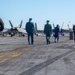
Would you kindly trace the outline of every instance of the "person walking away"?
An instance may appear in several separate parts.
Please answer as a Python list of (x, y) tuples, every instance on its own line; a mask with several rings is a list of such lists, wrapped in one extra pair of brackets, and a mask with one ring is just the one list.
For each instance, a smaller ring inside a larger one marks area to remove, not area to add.
[(58, 43), (59, 41), (59, 35), (60, 31), (58, 23), (54, 30), (55, 32), (55, 41), (54, 41), (56, 44), (56, 38)]
[(49, 20), (47, 20), (45, 25), (44, 28), (44, 32), (46, 36), (46, 40), (47, 44), (50, 44), (50, 39), (52, 32), (52, 27), (50, 23), (49, 25)]
[(34, 40), (34, 25), (32, 21), (31, 23), (32, 19), (33, 18), (29, 18), (29, 22), (26, 23), (26, 31), (28, 35), (28, 42), (29, 46), (31, 44), (33, 44)]
[(73, 29), (74, 39), (74, 43), (75, 41), (75, 25), (73, 25)]

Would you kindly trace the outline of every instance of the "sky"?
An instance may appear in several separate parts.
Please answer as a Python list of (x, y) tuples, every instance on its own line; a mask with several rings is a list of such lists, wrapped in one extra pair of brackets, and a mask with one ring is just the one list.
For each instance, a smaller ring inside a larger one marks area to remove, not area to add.
[(69, 28), (72, 28), (73, 24), (75, 24), (75, 0), (0, 0), (0, 19), (1, 17), (4, 23), (5, 28), (11, 28), (9, 23), (8, 20), (12, 20), (11, 21), (14, 26), (15, 27), (19, 25), (21, 20), (23, 20), (23, 24), (22, 26), (24, 29), (27, 21), (28, 23), (29, 18), (32, 18), (32, 21), (34, 24), (37, 23), (37, 28), (41, 30), (45, 29), (44, 28), (44, 24), (45, 25), (47, 20), (50, 20), (50, 23), (53, 27), (53, 22), (55, 26), (58, 24), (60, 25), (60, 28), (68, 29), (68, 25), (69, 23)]

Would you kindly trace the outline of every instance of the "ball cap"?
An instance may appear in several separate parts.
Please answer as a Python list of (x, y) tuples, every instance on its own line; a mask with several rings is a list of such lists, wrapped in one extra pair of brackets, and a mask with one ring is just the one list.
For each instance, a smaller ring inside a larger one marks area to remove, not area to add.
[(29, 18), (29, 20), (32, 20), (32, 18)]
[(50, 22), (48, 19), (47, 22)]

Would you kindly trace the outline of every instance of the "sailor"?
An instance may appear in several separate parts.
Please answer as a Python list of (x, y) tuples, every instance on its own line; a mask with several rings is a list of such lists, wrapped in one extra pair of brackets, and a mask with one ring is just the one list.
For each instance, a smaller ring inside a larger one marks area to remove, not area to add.
[(33, 44), (34, 40), (34, 25), (32, 21), (31, 23), (32, 19), (33, 18), (29, 18), (29, 22), (26, 23), (26, 31), (28, 35), (28, 42), (29, 46), (31, 44)]
[(45, 25), (44, 28), (44, 32), (46, 36), (46, 40), (47, 44), (50, 44), (50, 39), (52, 32), (52, 27), (50, 23), (49, 25), (49, 20), (47, 20)]

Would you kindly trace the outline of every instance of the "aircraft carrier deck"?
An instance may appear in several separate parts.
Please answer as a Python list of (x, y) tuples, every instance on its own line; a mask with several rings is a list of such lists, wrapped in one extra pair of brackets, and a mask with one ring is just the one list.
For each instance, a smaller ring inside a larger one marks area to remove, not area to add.
[(34, 45), (28, 45), (27, 41), (27, 37), (0, 37), (0, 75), (75, 75), (75, 42), (74, 44), (73, 40), (69, 40), (69, 37), (65, 37), (65, 36), (60, 37), (60, 41), (58, 43), (54, 43), (54, 37), (51, 37), (51, 44), (47, 45), (46, 44), (45, 37), (41, 36), (37, 36), (37, 38), (35, 35)]

